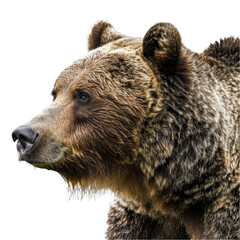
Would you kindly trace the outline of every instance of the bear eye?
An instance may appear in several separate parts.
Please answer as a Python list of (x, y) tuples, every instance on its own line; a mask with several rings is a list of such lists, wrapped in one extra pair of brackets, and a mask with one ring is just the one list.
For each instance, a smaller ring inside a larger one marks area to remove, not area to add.
[(90, 96), (87, 92), (80, 90), (75, 90), (74, 93), (74, 97), (73, 95), (74, 100), (75, 100), (82, 104), (87, 104), (90, 100)]
[(53, 97), (53, 102), (56, 98), (56, 93), (53, 89), (51, 93), (51, 94)]

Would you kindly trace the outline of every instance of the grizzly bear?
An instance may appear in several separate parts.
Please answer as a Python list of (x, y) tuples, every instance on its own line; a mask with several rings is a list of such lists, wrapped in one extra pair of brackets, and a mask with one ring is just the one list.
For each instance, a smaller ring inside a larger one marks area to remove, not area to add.
[(14, 141), (18, 139), (17, 146), (19, 158), (37, 167), (58, 171), (72, 187), (91, 190), (108, 189), (112, 190), (117, 198), (109, 213), (107, 239), (157, 239), (168, 238), (215, 239), (240, 238), (239, 211), (240, 161), (240, 114), (239, 39), (231, 37), (212, 44), (201, 54), (192, 52), (183, 45), (178, 30), (170, 23), (159, 23), (150, 28), (143, 39), (128, 37), (116, 32), (109, 23), (99, 22), (93, 28), (89, 38), (89, 54), (84, 58), (75, 62), (63, 71), (57, 79), (52, 92), (54, 102), (43, 113), (15, 130), (12, 135)]

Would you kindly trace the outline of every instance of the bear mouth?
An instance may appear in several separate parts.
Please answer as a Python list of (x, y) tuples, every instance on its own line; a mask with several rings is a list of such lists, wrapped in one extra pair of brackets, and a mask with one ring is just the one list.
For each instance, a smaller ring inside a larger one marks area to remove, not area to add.
[(32, 151), (34, 147), (37, 143), (39, 139), (39, 135), (37, 134), (34, 140), (32, 141), (34, 142), (26, 142), (20, 139), (17, 142), (17, 149), (20, 155), (19, 159), (22, 161), (26, 160), (25, 159), (26, 154), (31, 151)]
[[(42, 141), (39, 136), (34, 141), (38, 143), (35, 146), (28, 151), (25, 151), (24, 154), (20, 151), (18, 150), (19, 155), (19, 159), (20, 161), (24, 161), (34, 166), (39, 168), (52, 169), (53, 166), (62, 159), (64, 158), (66, 150), (62, 144), (55, 141), (56, 140), (50, 139), (46, 141)], [(20, 144), (22, 143), (17, 143), (17, 147)]]

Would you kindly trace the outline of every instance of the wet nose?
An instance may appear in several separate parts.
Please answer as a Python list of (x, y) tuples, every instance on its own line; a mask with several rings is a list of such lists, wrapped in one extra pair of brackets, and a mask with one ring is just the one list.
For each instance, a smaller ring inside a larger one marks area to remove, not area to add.
[(20, 153), (21, 157), (21, 159), (23, 158), (25, 153), (29, 152), (36, 144), (39, 138), (39, 134), (34, 132), (30, 127), (26, 126), (21, 126), (19, 127), (13, 131), (12, 136), (12, 138), (14, 142), (17, 140), (18, 140), (17, 145), (17, 149)]

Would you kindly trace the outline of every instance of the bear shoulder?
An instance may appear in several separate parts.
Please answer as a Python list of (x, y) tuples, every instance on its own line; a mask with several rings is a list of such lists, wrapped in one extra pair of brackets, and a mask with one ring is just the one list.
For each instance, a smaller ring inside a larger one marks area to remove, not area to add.
[(229, 37), (230, 38), (221, 39), (218, 43), (217, 41), (209, 46), (203, 53), (203, 55), (215, 58), (215, 59), (220, 61), (226, 65), (226, 66), (239, 68), (240, 54), (240, 40), (239, 38)]

